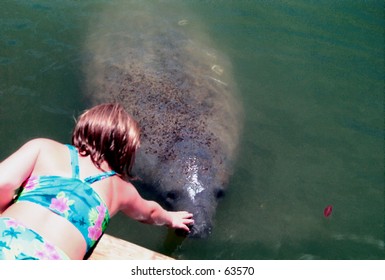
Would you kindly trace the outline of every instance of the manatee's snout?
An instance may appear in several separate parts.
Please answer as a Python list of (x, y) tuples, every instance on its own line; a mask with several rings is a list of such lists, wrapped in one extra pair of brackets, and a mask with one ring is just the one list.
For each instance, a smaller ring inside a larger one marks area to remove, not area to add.
[(177, 143), (173, 148), (174, 153), (185, 156), (169, 161), (162, 167), (165, 167), (160, 174), (168, 174), (158, 181), (158, 189), (161, 190), (162, 200), (166, 205), (169, 210), (178, 211), (187, 211), (193, 214), (194, 223), (190, 228), (190, 232), (187, 237), (198, 238), (206, 238), (211, 234), (213, 227), (213, 223), (219, 199), (223, 197), (225, 184), (223, 178), (223, 166), (217, 163), (215, 168), (210, 168), (214, 163), (215, 155), (205, 146), (199, 146), (193, 141), (184, 140)]
[(198, 218), (198, 219), (195, 218), (196, 216), (195, 214), (194, 216), (194, 220), (196, 219), (197, 220), (198, 221), (191, 226), (190, 227), (190, 232), (188, 235), (188, 237), (195, 238), (207, 238), (211, 235), (212, 231), (212, 223), (210, 220), (202, 218)]
[(211, 235), (212, 231), (212, 224), (211, 220), (208, 219), (200, 216), (203, 216), (199, 213), (195, 214), (193, 218), (195, 222), (194, 224), (189, 226), (190, 231), (188, 234), (186, 231), (182, 230), (177, 230), (175, 231), (177, 235), (184, 236), (191, 238), (195, 238), (200, 239), (208, 238)]
[(208, 190), (202, 191), (198, 194), (193, 197), (191, 196), (191, 192), (184, 190), (186, 191), (173, 191), (168, 194), (168, 198), (166, 199), (169, 209), (176, 211), (187, 211), (193, 214), (194, 225), (189, 226), (190, 232), (186, 235), (186, 232), (176, 231), (177, 234), (191, 238), (206, 238), (210, 236), (212, 232), (213, 226), (213, 220), (215, 215), (218, 197), (218, 193)]
[[(213, 217), (215, 213), (215, 209), (213, 209), (212, 205), (201, 206), (199, 207), (189, 203), (178, 203), (178, 206), (171, 208), (177, 211), (187, 211), (193, 214), (194, 224), (189, 226), (190, 232), (187, 234), (184, 230), (183, 232), (177, 231), (175, 232), (179, 235), (186, 236), (190, 238), (207, 238), (211, 235), (213, 227)], [(193, 206), (193, 209), (190, 208)]]

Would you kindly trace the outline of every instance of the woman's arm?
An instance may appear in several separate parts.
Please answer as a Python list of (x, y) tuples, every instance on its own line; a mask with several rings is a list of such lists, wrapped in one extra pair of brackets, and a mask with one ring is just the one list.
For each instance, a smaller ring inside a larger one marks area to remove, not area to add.
[(193, 224), (192, 214), (186, 211), (168, 211), (164, 209), (156, 202), (143, 199), (134, 187), (130, 185), (127, 195), (128, 199), (126, 200), (123, 208), (122, 209), (123, 213), (134, 219), (144, 223), (152, 224), (161, 226), (164, 225), (173, 228), (178, 229), (182, 229), (188, 232), (190, 231), (188, 226)]

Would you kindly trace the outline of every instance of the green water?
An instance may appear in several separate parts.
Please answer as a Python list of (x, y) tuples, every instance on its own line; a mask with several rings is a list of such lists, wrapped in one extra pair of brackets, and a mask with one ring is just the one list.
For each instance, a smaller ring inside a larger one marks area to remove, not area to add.
[[(113, 219), (108, 232), (146, 247), (182, 259), (384, 259), (384, 253), (384, 64), (384, 1), (189, 1), (147, 1), (145, 5), (156, 5), (158, 11), (154, 16), (177, 22), (184, 20), (192, 31), (198, 23), (205, 27), (202, 36), (210, 38), (216, 48), (229, 56), (245, 110), (244, 130), (239, 160), (225, 197), (218, 208), (214, 231), (208, 240), (177, 240), (164, 229), (133, 222), (120, 215)], [(69, 142), (74, 116), (87, 105), (82, 95), (83, 73), (80, 66), (89, 57), (84, 48), (84, 39), (93, 29), (89, 23), (103, 16), (106, 7), (119, 7), (121, 1), (86, 0), (80, 1), (52, 1), (2, 0), (0, 11), (0, 157), (3, 158), (31, 137), (49, 137), (65, 142)], [(322, 213), (326, 205), (333, 205), (333, 214), (326, 219)]]

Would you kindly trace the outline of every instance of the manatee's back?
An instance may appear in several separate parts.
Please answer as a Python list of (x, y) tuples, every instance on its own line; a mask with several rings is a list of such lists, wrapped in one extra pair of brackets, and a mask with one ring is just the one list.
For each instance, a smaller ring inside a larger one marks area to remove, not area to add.
[[(209, 39), (201, 34), (205, 32), (196, 29), (192, 32), (180, 21), (162, 16), (158, 12), (158, 8), (134, 2), (138, 5), (137, 10), (131, 5), (125, 14), (123, 10), (129, 6), (122, 5), (118, 7), (121, 13), (113, 13), (113, 22), (106, 11), (106, 20), (99, 19), (99, 24), (86, 40), (86, 47), (91, 55), (90, 63), (86, 66), (87, 84), (86, 92), (91, 95), (93, 103), (108, 101), (118, 101), (125, 105), (127, 109), (139, 122), (142, 128), (142, 151), (149, 155), (147, 160), (143, 159), (144, 164), (158, 164), (155, 155), (172, 159), (174, 144), (182, 139), (191, 139), (202, 145), (210, 146), (219, 157), (215, 160), (232, 162), (238, 145), (241, 126), (241, 112), (239, 98), (232, 76), (231, 62), (212, 47)], [(198, 42), (195, 38), (203, 40)]]

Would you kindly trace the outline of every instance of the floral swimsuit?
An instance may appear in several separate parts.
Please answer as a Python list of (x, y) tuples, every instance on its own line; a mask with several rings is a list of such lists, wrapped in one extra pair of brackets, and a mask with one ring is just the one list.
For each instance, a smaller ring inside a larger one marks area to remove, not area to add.
[(114, 171), (109, 171), (81, 180), (79, 176), (78, 151), (74, 146), (67, 145), (70, 151), (72, 171), (72, 177), (52, 176), (32, 176), (23, 184), (23, 188), (16, 202), (25, 201), (33, 202), (40, 205), (63, 217), (72, 223), (82, 234), (87, 244), (87, 252), (95, 245), (105, 230), (110, 218), (107, 206), (97, 193), (92, 189), (91, 184), (97, 181), (107, 178), (116, 174)]
[(28, 228), (13, 218), (4, 217), (0, 217), (0, 260), (68, 260), (69, 258), (62, 250), (45, 240), (36, 232)]

